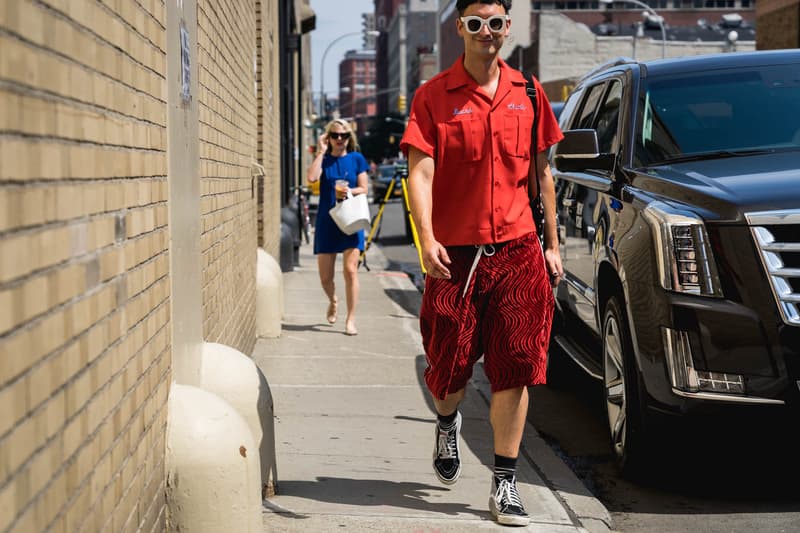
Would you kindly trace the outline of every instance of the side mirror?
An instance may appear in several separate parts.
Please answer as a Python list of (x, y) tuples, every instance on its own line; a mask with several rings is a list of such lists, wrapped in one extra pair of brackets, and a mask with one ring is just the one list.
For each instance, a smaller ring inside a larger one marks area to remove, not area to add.
[(612, 154), (600, 154), (596, 131), (592, 129), (577, 129), (564, 131), (564, 138), (557, 145), (554, 154), (555, 167), (559, 170), (566, 171), (583, 171), (589, 169), (609, 170), (613, 169), (614, 159)]
[(599, 151), (596, 131), (593, 129), (577, 129), (575, 130), (569, 130), (564, 132), (564, 138), (557, 145), (555, 156), (571, 159), (580, 158), (584, 159), (591, 158), (595, 158), (599, 155)]

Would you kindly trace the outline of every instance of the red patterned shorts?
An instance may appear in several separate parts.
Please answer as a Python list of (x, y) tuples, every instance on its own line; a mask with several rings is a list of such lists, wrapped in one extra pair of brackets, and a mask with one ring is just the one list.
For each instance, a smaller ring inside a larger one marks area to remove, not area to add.
[(449, 266), (451, 279), (427, 278), (420, 313), (420, 327), (428, 365), (425, 374), (425, 381), (431, 393), (440, 399), (465, 387), (472, 374), (474, 363), (483, 355), (485, 372), (493, 392), (519, 387), (545, 383), (547, 354), (554, 302), (541, 248), (534, 233), (515, 240), (486, 247), (494, 255), (481, 255), (473, 274), (468, 276), (479, 248), (472, 246), (447, 247), (447, 251), (452, 262)]

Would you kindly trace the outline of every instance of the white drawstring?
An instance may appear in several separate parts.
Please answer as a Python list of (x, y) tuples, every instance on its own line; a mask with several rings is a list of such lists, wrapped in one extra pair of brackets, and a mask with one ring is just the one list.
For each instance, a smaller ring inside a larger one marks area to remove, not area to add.
[(485, 245), (476, 245), (477, 251), (473, 262), (468, 275), (462, 294), (462, 298), (465, 297), (471, 279), (477, 267), (479, 260), (482, 254), (489, 257), (495, 254), (496, 250), (492, 244)]

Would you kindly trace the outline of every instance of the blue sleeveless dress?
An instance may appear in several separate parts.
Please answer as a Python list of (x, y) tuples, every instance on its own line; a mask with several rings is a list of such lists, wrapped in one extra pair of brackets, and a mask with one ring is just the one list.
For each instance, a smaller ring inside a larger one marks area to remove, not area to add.
[(347, 235), (341, 232), (330, 216), (328, 212), (336, 204), (335, 187), (335, 180), (340, 179), (346, 179), (351, 188), (357, 187), (357, 174), (369, 171), (369, 165), (363, 155), (358, 152), (350, 152), (338, 158), (328, 154), (324, 156), (320, 181), (320, 194), (318, 210), (316, 218), (314, 241), (314, 253), (338, 253), (351, 248), (356, 248), (363, 251), (365, 246), (364, 230), (360, 230), (352, 235)]

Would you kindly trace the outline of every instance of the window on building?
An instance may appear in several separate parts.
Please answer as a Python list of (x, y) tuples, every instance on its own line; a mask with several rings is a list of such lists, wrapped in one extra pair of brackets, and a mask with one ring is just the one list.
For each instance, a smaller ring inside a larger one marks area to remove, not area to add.
[(597, 10), (603, 7), (598, 0), (570, 0), (568, 1), (554, 1), (532, 2), (532, 9), (535, 11), (550, 10)]

